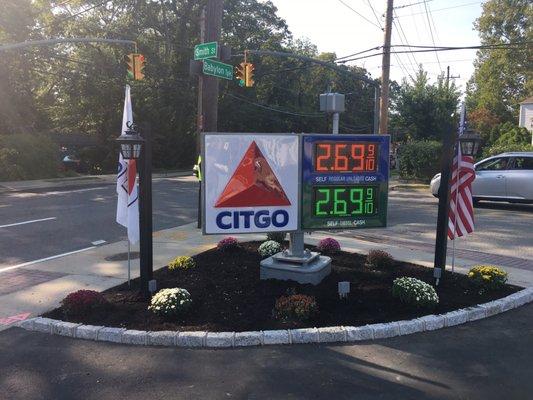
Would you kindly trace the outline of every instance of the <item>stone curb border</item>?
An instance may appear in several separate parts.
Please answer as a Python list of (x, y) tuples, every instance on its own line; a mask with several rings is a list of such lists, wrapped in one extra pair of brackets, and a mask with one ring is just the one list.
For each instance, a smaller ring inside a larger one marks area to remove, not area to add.
[(343, 343), (386, 338), (449, 327), (492, 316), (518, 307), (533, 301), (533, 286), (498, 300), (438, 315), (427, 315), (416, 319), (374, 324), (357, 327), (343, 326), (286, 330), (275, 330), (240, 332), (216, 332), (198, 331), (194, 332), (164, 331), (152, 332), (100, 326), (85, 325), (40, 317), (33, 318), (18, 322), (15, 326), (31, 331), (41, 332), (82, 339), (138, 345), (214, 348), (223, 348), (283, 344), (316, 343)]

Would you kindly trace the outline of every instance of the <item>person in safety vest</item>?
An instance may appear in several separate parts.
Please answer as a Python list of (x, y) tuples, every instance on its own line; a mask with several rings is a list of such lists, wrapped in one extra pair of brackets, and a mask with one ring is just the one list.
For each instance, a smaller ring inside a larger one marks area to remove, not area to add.
[(194, 176), (196, 176), (200, 182), (202, 181), (201, 164), (201, 155), (199, 155), (197, 160), (197, 164), (195, 164), (193, 168), (193, 172)]

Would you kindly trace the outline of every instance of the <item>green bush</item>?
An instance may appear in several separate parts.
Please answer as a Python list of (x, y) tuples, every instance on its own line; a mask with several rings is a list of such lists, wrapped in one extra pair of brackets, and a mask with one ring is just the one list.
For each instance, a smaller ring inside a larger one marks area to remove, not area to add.
[(275, 241), (271, 240), (267, 240), (260, 245), (258, 249), (259, 254), (264, 258), (269, 257), (283, 250), (281, 244)]
[(507, 272), (498, 267), (492, 266), (479, 265), (472, 268), (468, 273), (468, 277), (473, 284), (484, 289), (491, 290), (497, 290), (503, 288), (507, 280)]
[(439, 171), (441, 150), (442, 146), (438, 141), (418, 141), (414, 142), (409, 142), (401, 145), (398, 151), (399, 174), (401, 179), (415, 179), (428, 181)]
[(13, 134), (11, 135), (0, 135), (0, 181), (13, 180), (20, 180), (50, 178), (58, 176), (59, 172), (59, 152), (58, 145), (47, 137), (42, 135), (24, 134)]
[(418, 279), (409, 277), (402, 277), (394, 280), (393, 282), (392, 293), (393, 297), (399, 298), (400, 302), (419, 308), (424, 308), (431, 309), (438, 305), (439, 299), (435, 289), (430, 285)]
[(267, 240), (270, 240), (275, 241), (281, 244), (282, 243), (285, 241), (287, 233), (285, 232), (271, 232), (267, 233)]
[(394, 265), (394, 260), (392, 256), (388, 253), (382, 250), (374, 249), (370, 250), (367, 256), (366, 265), (367, 267), (374, 268), (388, 269)]
[(306, 321), (314, 317), (318, 312), (318, 307), (315, 298), (311, 296), (296, 294), (279, 297), (276, 301), (273, 313), (274, 318), (282, 321), (299, 322)]
[(482, 158), (486, 158), (492, 156), (507, 152), (533, 152), (533, 145), (529, 144), (514, 144), (495, 144), (487, 148), (484, 148)]
[(158, 292), (152, 297), (150, 305), (147, 309), (158, 315), (166, 318), (179, 317), (186, 313), (192, 305), (192, 299), (190, 294), (187, 290), (180, 288), (166, 288), (168, 289), (163, 289)]
[(168, 267), (170, 271), (181, 269), (187, 269), (194, 268), (196, 264), (193, 258), (188, 256), (179, 256), (169, 263)]

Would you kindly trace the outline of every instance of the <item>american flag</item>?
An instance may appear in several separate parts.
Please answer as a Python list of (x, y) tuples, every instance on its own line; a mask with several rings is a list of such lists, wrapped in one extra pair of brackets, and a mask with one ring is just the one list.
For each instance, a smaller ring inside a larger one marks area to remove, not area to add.
[[(457, 145), (456, 153), (453, 160), (450, 194), (448, 232), (449, 239), (452, 240), (456, 237), (460, 237), (466, 234), (474, 232), (474, 214), (472, 192), (472, 183), (475, 178), (474, 159), (470, 156), (462, 156), (460, 146)], [(459, 135), (462, 135), (466, 130), (466, 111), (463, 103), (461, 111), (461, 121), (459, 129)]]

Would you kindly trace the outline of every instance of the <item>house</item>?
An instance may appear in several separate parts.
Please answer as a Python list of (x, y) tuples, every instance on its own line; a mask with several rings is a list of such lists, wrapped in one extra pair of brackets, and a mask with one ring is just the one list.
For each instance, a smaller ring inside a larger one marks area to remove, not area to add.
[[(533, 97), (529, 97), (520, 103), (519, 126), (524, 127), (533, 133)], [(533, 144), (533, 134), (532, 136), (532, 146)]]

